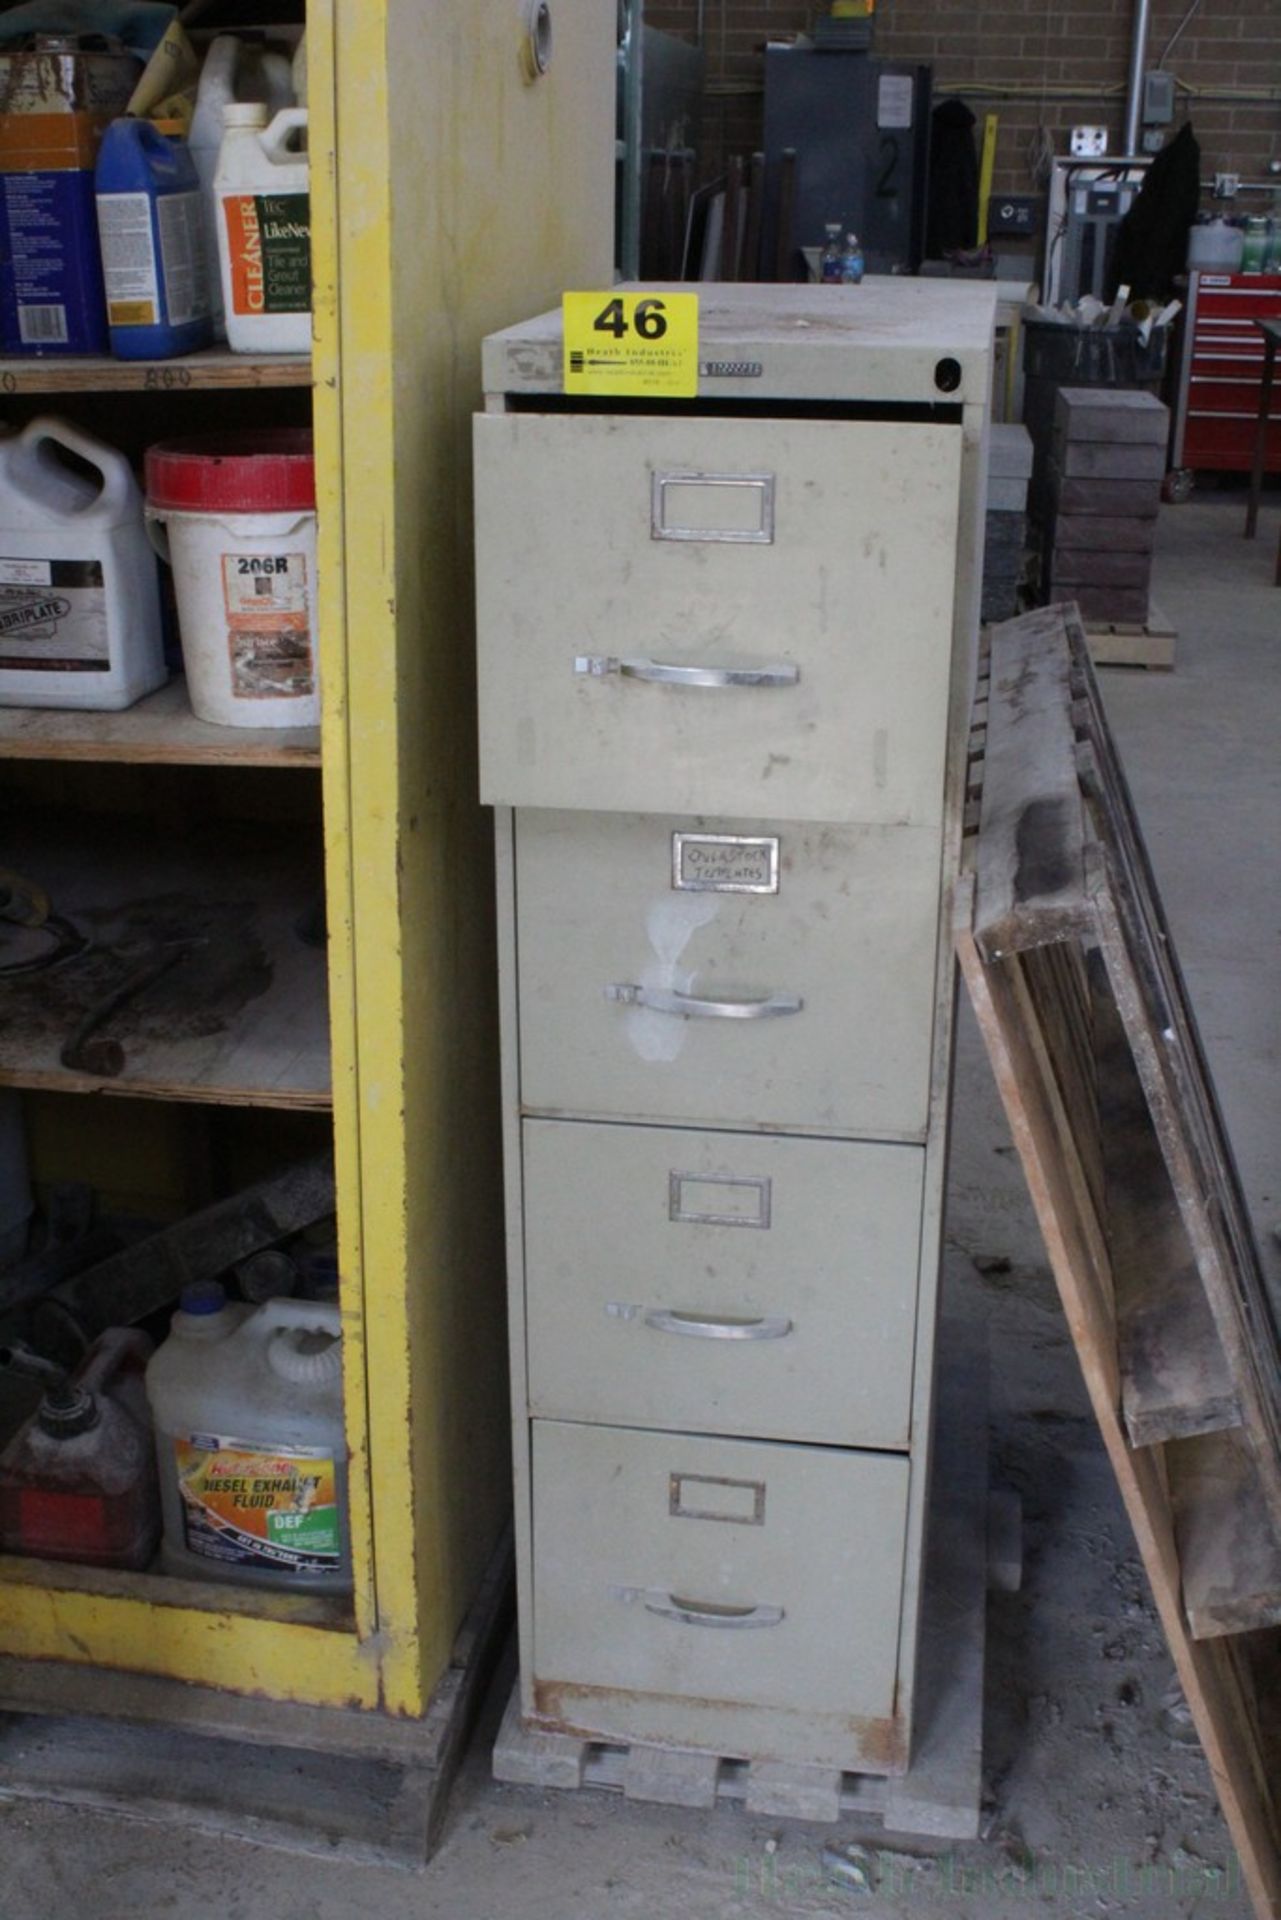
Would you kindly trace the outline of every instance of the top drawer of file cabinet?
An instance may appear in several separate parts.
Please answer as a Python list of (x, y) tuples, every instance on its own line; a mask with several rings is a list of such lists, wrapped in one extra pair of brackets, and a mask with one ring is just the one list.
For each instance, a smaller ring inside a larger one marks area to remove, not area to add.
[(936, 824), (942, 810), (959, 494), (961, 427), (914, 422), (511, 413), (476, 419), (479, 654), (482, 798), (491, 804), (596, 810), (753, 814), (831, 822)]

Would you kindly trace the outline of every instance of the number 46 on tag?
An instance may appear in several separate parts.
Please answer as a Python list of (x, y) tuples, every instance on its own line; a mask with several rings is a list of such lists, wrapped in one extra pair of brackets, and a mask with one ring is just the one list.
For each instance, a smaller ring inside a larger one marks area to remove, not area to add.
[(696, 396), (698, 384), (698, 295), (690, 293), (654, 293), (638, 292), (566, 293), (563, 297), (564, 391), (575, 394)]

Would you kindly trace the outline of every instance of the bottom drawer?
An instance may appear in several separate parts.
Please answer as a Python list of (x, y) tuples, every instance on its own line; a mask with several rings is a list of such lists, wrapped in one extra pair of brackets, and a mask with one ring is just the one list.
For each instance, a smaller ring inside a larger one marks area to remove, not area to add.
[(852, 1769), (895, 1773), (905, 1762), (903, 1731), (894, 1715), (910, 1465), (899, 1456), (537, 1421), (533, 1425), (533, 1710), (541, 1720), (607, 1740), (701, 1747), (748, 1759), (772, 1758)]

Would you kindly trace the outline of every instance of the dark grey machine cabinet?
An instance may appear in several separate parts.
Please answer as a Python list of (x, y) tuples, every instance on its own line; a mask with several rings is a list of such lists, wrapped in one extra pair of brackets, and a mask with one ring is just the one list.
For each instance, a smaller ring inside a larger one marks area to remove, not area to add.
[(773, 262), (778, 254), (783, 153), (795, 151), (795, 186), (791, 212), (791, 271), (794, 278), (806, 277), (801, 248), (822, 246), (827, 222), (860, 234), (869, 273), (916, 272), (924, 250), (932, 72), (928, 66), (874, 59), (862, 52), (775, 48), (765, 55), (764, 145), (767, 174), (764, 259)]

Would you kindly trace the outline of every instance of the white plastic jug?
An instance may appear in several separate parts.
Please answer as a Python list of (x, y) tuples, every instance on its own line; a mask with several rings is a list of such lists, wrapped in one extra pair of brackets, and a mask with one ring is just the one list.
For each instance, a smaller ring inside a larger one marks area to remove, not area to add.
[[(126, 457), (114, 448), (60, 419), (40, 416), (17, 435), (0, 440), (0, 705), (112, 710), (126, 708), (165, 681), (157, 566), (144, 525), (142, 496)], [(68, 452), (86, 464), (91, 474), (61, 457)]]
[(305, 1591), (348, 1592), (352, 1584), (342, 1392), (341, 1325), (338, 1307), (281, 1297), (253, 1310), (226, 1303), (221, 1287), (189, 1288), (171, 1324), (171, 1334), (148, 1364), (147, 1389), (155, 1429), (164, 1523), (162, 1565), (173, 1575)]
[(1219, 216), (1190, 228), (1187, 263), (1189, 269), (1231, 272), (1240, 270), (1245, 240), (1244, 231)]
[(224, 107), (235, 102), (266, 104), (270, 116), (294, 104), (294, 87), (290, 60), (282, 53), (248, 44), (231, 34), (220, 34), (211, 42), (200, 73), (195, 109), (187, 145), (199, 176), (205, 210), (208, 256), (214, 280), (213, 316), (216, 336), (226, 338), (220, 279), (218, 275), (217, 206), (213, 187), (224, 130)]
[(230, 104), (224, 109), (224, 134), (213, 186), (217, 203), (218, 256), (227, 336), (232, 350), (247, 353), (308, 353), (311, 343), (311, 275), (309, 165), (305, 147), (308, 113), (306, 108), (289, 108), (269, 119), (266, 106)]

